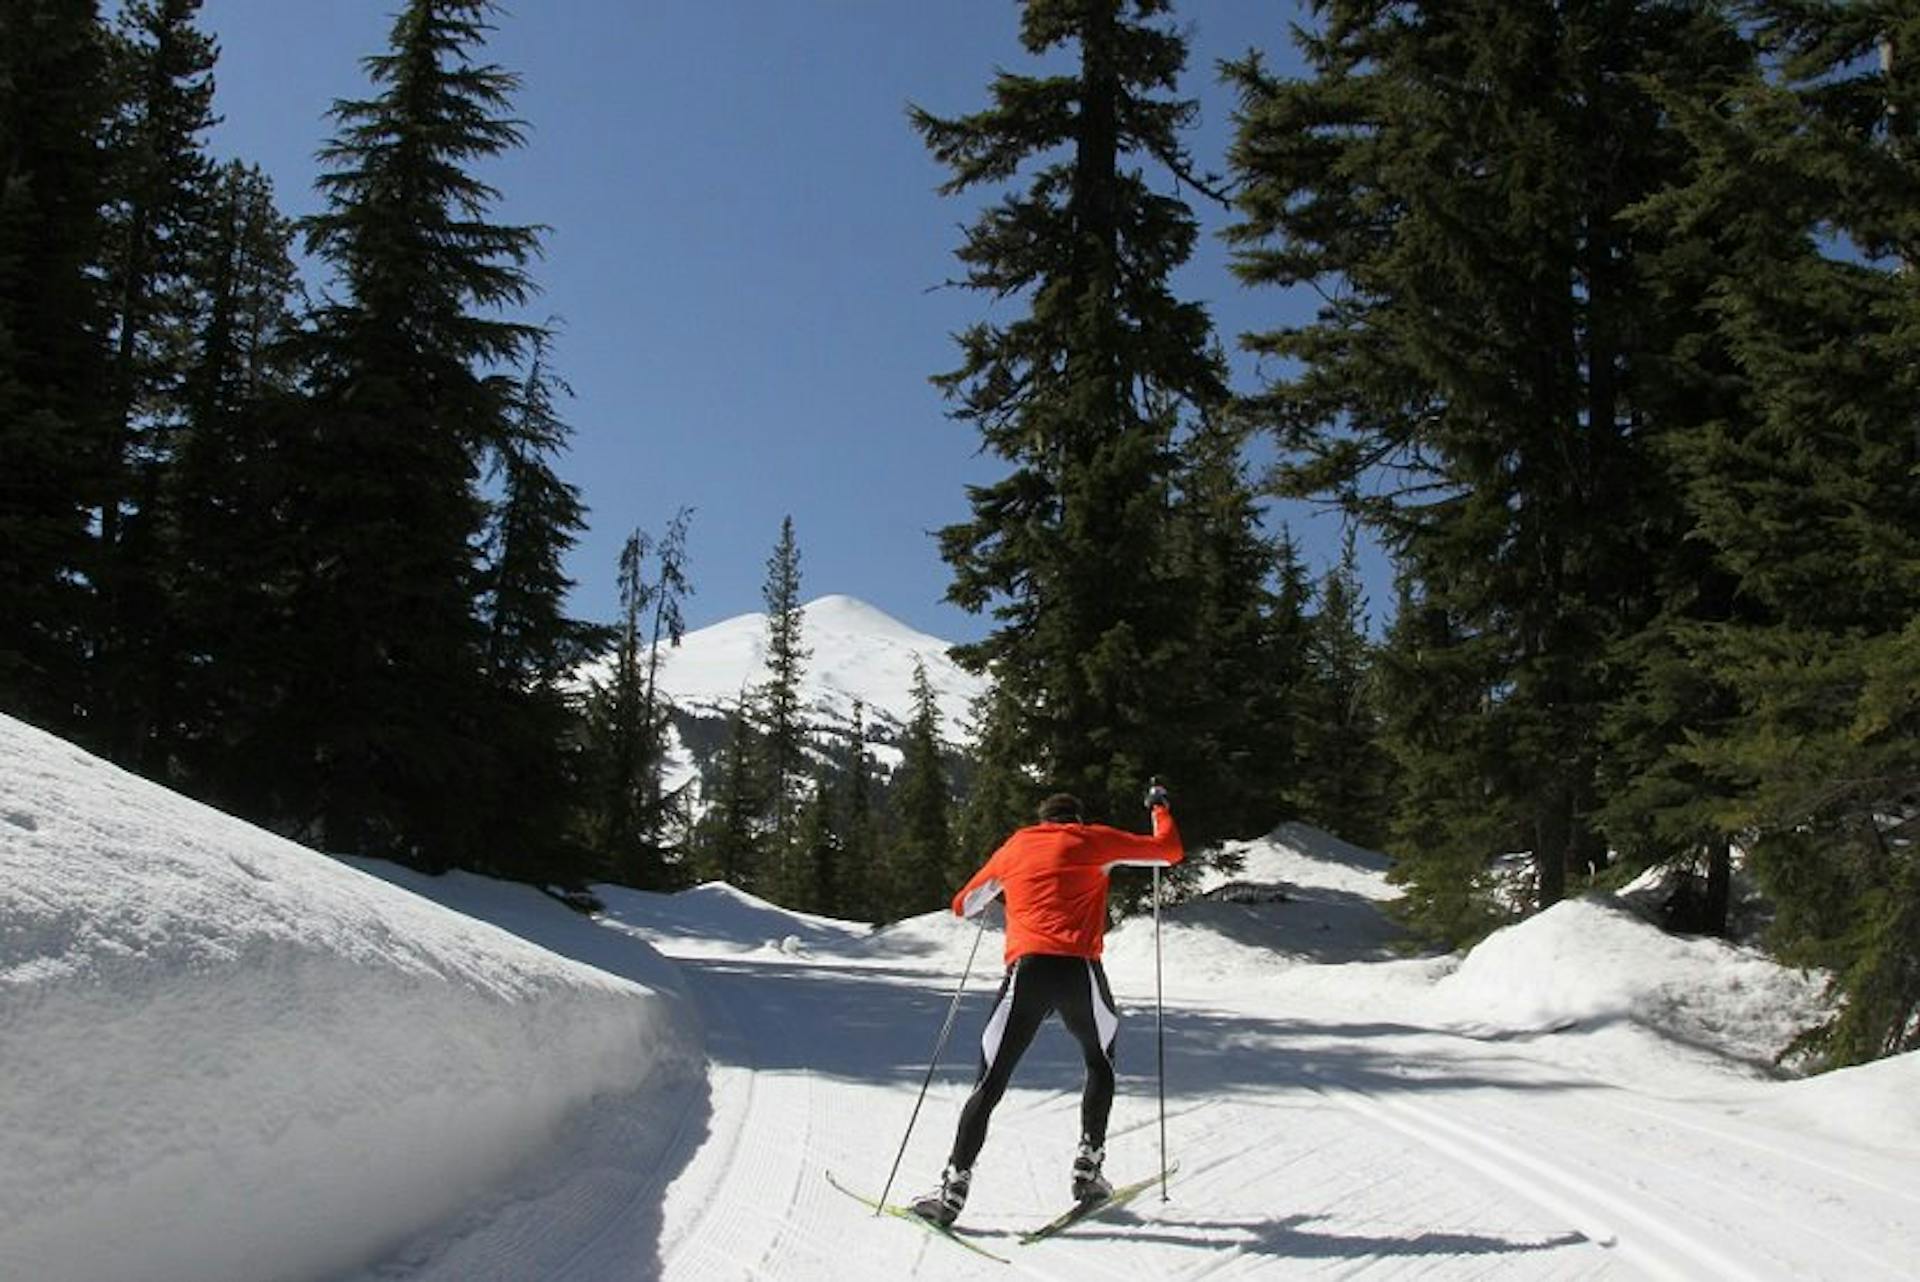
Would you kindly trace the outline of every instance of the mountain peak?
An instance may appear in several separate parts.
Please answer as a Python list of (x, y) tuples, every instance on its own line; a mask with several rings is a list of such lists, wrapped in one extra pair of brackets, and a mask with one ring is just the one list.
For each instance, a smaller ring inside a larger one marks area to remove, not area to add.
[(828, 633), (852, 633), (948, 647), (949, 643), (916, 630), (877, 607), (861, 599), (846, 594), (828, 594), (802, 606), (803, 628)]
[[(857, 699), (871, 718), (904, 725), (912, 715), (912, 673), (916, 659), (925, 666), (941, 712), (942, 734), (950, 740), (964, 739), (971, 703), (985, 688), (985, 680), (962, 669), (949, 657), (951, 643), (913, 628), (866, 601), (844, 594), (828, 594), (802, 605), (801, 643), (809, 653), (802, 666), (802, 699), (817, 712), (844, 720)], [(754, 611), (687, 633), (680, 647), (662, 652), (661, 687), (684, 708), (732, 708), (744, 692), (765, 681), (766, 614)]]

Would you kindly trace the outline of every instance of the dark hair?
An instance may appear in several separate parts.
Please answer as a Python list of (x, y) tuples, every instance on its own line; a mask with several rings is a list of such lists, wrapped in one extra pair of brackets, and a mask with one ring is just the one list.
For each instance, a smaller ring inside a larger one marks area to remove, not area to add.
[(1038, 819), (1044, 823), (1055, 823), (1066, 822), (1077, 823), (1082, 821), (1082, 809), (1080, 801), (1070, 794), (1056, 793), (1046, 798), (1038, 807)]

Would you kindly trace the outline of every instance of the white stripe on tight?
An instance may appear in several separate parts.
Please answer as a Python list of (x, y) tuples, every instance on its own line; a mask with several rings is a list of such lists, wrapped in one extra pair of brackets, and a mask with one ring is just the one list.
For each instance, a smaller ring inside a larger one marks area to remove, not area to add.
[(981, 1042), (983, 1061), (989, 1072), (994, 1066), (1014, 1002), (1018, 971), (1017, 966), (1010, 974), (1003, 998), (992, 1014), (982, 1033)]
[(1087, 974), (1091, 991), (1091, 1005), (1102, 1049), (1110, 1062), (1113, 1056), (1113, 1049), (1119, 1025), (1119, 1015), (1104, 1000), (1093, 964), (1090, 960), (1087, 964)]

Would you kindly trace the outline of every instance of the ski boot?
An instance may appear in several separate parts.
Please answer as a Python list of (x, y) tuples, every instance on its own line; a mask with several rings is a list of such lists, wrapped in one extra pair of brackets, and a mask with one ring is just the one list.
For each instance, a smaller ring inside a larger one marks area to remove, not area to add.
[(953, 1224), (964, 1207), (969, 1192), (971, 1176), (970, 1170), (961, 1170), (949, 1164), (943, 1172), (940, 1188), (914, 1201), (910, 1207), (915, 1215), (941, 1227), (948, 1227)]
[(1072, 1168), (1072, 1192), (1075, 1202), (1088, 1203), (1103, 1201), (1112, 1195), (1112, 1185), (1103, 1175), (1101, 1170), (1104, 1158), (1104, 1148), (1094, 1146), (1089, 1139), (1082, 1137)]

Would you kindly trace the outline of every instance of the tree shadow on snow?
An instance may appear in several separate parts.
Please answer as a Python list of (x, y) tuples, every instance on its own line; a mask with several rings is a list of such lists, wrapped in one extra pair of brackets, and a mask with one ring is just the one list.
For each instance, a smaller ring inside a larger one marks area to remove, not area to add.
[(1289, 888), (1285, 902), (1254, 904), (1198, 900), (1176, 905), (1167, 910), (1168, 923), (1211, 932), (1242, 946), (1283, 957), (1325, 963), (1392, 960), (1402, 955), (1395, 948), (1405, 932), (1382, 912), (1378, 902), (1353, 892), (1323, 887)]
[(1711, 1062), (1740, 1066), (1763, 1078), (1779, 1081), (1795, 1080), (1800, 1076), (1771, 1056), (1741, 1053), (1714, 1039), (1639, 1019), (1624, 1005), (1617, 1009), (1557, 1020), (1539, 1027), (1511, 1029), (1466, 1026), (1448, 1030), (1461, 1037), (1486, 1044), (1527, 1044), (1572, 1034), (1590, 1034), (1616, 1027), (1627, 1027)]
[[(884, 968), (837, 968), (761, 960), (727, 959), (682, 961), (705, 1006), (717, 1007), (721, 1019), (708, 1018), (709, 1052), (717, 1062), (764, 1070), (808, 1071), (859, 1083), (887, 1086), (920, 1083), (952, 997), (951, 979), (943, 987), (924, 972)], [(1230, 1090), (1312, 1089), (1331, 1082), (1355, 1091), (1440, 1092), (1498, 1086), (1504, 1090), (1548, 1092), (1591, 1085), (1580, 1078), (1556, 1078), (1535, 1068), (1522, 1082), (1495, 1069), (1512, 1061), (1472, 1038), (1398, 1023), (1274, 1018), (1170, 1008), (1164, 1012), (1168, 1100), (1203, 1101)], [(978, 1061), (978, 1039), (999, 982), (999, 969), (973, 981), (962, 1002), (935, 1079), (970, 1086)], [(1078, 1091), (1084, 1070), (1078, 1050), (1057, 1019), (1049, 1020), (1020, 1064), (1014, 1082), (1016, 1089)], [(1140, 1090), (1155, 1065), (1153, 1009), (1124, 1004), (1117, 1056), (1123, 1090)], [(1411, 1062), (1394, 1040), (1419, 1036), (1424, 1050), (1445, 1050)], [(728, 1034), (728, 1023), (752, 1033)]]

